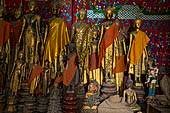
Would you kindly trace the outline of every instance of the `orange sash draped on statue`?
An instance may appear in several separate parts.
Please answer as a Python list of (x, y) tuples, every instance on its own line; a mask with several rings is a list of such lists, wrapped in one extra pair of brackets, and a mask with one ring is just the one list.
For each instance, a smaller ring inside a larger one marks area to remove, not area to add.
[(59, 83), (63, 81), (63, 83), (65, 86), (69, 86), (74, 76), (77, 69), (76, 64), (75, 66), (75, 62), (76, 54), (73, 54), (73, 55), (68, 62), (66, 67), (64, 69), (63, 75), (59, 77), (57, 77), (54, 83), (55, 85), (55, 83)]
[(7, 41), (10, 37), (11, 28), (11, 24), (9, 22), (5, 21), (0, 21), (0, 46), (1, 48), (6, 41), (7, 43)]
[(40, 66), (36, 66), (32, 69), (31, 73), (31, 76), (28, 82), (28, 87), (32, 86), (31, 85), (32, 80), (33, 81), (36, 76), (40, 76), (43, 71), (43, 68)]
[(131, 64), (136, 65), (140, 59), (140, 58), (142, 55), (144, 49), (147, 45), (147, 44), (150, 40), (148, 36), (142, 31), (139, 31), (136, 35), (132, 43), (132, 45), (130, 51), (130, 57), (129, 55), (130, 62)]
[(119, 34), (118, 28), (116, 24), (117, 23), (113, 23), (111, 27), (105, 32), (103, 39), (101, 43), (99, 55), (99, 58), (98, 67), (100, 67), (102, 63), (102, 60), (105, 54), (106, 48), (110, 46), (114, 41), (114, 40)]

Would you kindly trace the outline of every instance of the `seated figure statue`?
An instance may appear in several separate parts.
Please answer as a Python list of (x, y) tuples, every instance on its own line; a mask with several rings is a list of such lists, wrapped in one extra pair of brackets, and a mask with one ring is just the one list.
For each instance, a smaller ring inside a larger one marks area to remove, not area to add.
[(133, 82), (129, 74), (129, 79), (127, 81), (126, 85), (127, 89), (125, 90), (124, 91), (123, 98), (122, 102), (124, 103), (125, 102), (127, 106), (129, 106), (134, 112), (139, 111), (141, 110), (140, 106), (138, 105), (137, 105), (136, 101), (137, 103), (137, 99), (135, 90), (132, 89), (133, 85)]

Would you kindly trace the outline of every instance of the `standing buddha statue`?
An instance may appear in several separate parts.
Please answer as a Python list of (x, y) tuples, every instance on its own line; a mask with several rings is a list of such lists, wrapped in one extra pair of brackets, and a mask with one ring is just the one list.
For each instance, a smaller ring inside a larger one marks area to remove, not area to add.
[(85, 19), (87, 15), (87, 13), (85, 9), (81, 9), (78, 13), (78, 21), (73, 24), (72, 26), (71, 41), (75, 43), (76, 47), (76, 52), (79, 59), (79, 63), (80, 75), (80, 82), (82, 82), (87, 83), (87, 79), (86, 78), (88, 70), (88, 51), (90, 46), (89, 39), (89, 32), (90, 28), (88, 24), (85, 23)]
[(12, 90), (12, 95), (15, 95), (16, 97), (18, 89), (20, 89), (21, 83), (21, 81), (25, 79), (24, 76), (25, 78), (25, 73), (26, 65), (24, 61), (24, 55), (23, 51), (20, 51), (18, 54), (18, 58), (14, 63), (11, 75), (10, 89)]
[(64, 66), (63, 65), (63, 58), (66, 53), (65, 48), (67, 44), (68, 44), (70, 39), (69, 38), (68, 32), (67, 25), (65, 21), (58, 17), (59, 15), (60, 8), (59, 5), (56, 0), (52, 1), (54, 2), (51, 2), (51, 9), (52, 17), (47, 20), (46, 23), (47, 23), (46, 25), (45, 36), (44, 40), (45, 46), (43, 60), (43, 64), (45, 60), (49, 60), (50, 64), (53, 62), (55, 67), (55, 73), (56, 73), (58, 69), (57, 68), (61, 67), (61, 71), (64, 71), (62, 70)]
[(120, 30), (120, 22), (118, 19), (118, 13), (116, 13), (116, 19), (114, 23), (116, 23), (116, 24), (118, 27), (119, 31), (120, 31), (118, 37), (114, 40), (113, 51), (114, 49), (113, 56), (113, 73), (115, 76), (116, 82), (116, 86), (117, 92), (118, 94), (122, 94), (123, 92), (123, 85), (124, 73), (127, 69), (127, 65), (126, 58), (127, 60), (126, 54), (126, 50), (125, 37), (124, 33)]
[(103, 68), (104, 70), (105, 78), (105, 82), (111, 82), (113, 83), (114, 81), (113, 77), (114, 79), (112, 72), (113, 74), (113, 58), (114, 54), (113, 49), (114, 40), (118, 35), (119, 33), (117, 23), (113, 23), (112, 21), (113, 11), (111, 7), (107, 7), (105, 11), (105, 14), (106, 22), (102, 23), (101, 28), (101, 32), (99, 41), (98, 45), (99, 55), (99, 59), (98, 66)]
[[(7, 70), (8, 68), (6, 66), (8, 65), (10, 57), (10, 36), (11, 28), (11, 24), (5, 20), (4, 19), (4, 18), (6, 14), (6, 12), (4, 0), (1, 0), (0, 11), (0, 51), (1, 57), (4, 59), (0, 59), (2, 61), (0, 62), (4, 64), (1, 65), (7, 65), (4, 67), (3, 68), (5, 69), (1, 69), (5, 71), (3, 74), (4, 78), (5, 76), (6, 78), (2, 79), (0, 78), (1, 79), (0, 82), (4, 84), (5, 81), (4, 81), (7, 77), (7, 72), (8, 72)], [(4, 68), (6, 67), (6, 69)], [(9, 77), (8, 78), (9, 80)]]
[(11, 23), (11, 28), (12, 26), (11, 31), (11, 36), (10, 38), (11, 42), (10, 40), (11, 44), (11, 57), (10, 64), (11, 62), (10, 66), (12, 67), (12, 65), (17, 58), (17, 56), (18, 52), (16, 48), (15, 48), (18, 41), (21, 35), (22, 30), (23, 26), (23, 17), (22, 19), (23, 15), (23, 11), (22, 7), (23, 8), (22, 4), (22, 0), (21, 1), (19, 8), (15, 10), (15, 15), (14, 15), (16, 20), (12, 22)]
[[(40, 32), (40, 19), (41, 19), (39, 15), (35, 14), (36, 5), (36, 1), (34, 0), (30, 0), (28, 3), (29, 14), (24, 15), (23, 24), (21, 35), (18, 42), (17, 46), (17, 50), (23, 50), (25, 58), (24, 59), (27, 65), (26, 75), (26, 79), (28, 79), (30, 75), (29, 74), (31, 65), (33, 65), (34, 57), (35, 56), (39, 56), (39, 60), (41, 58), (43, 49), (43, 43)], [(41, 47), (40, 49), (40, 45), (41, 43)]]
[(150, 40), (148, 36), (142, 31), (140, 29), (141, 25), (141, 21), (138, 17), (138, 13), (137, 15), (137, 19), (136, 19), (134, 24), (135, 26), (135, 30), (130, 33), (130, 43), (128, 52), (127, 61), (130, 62), (129, 70), (129, 74), (134, 74), (135, 78), (135, 85), (141, 87), (139, 86), (143, 86), (143, 84), (141, 82), (141, 75), (144, 74), (145, 74), (146, 70), (146, 65), (148, 58), (147, 51), (146, 47), (148, 43)]
[(97, 44), (98, 46), (97, 39), (97, 33), (98, 33), (96, 28), (95, 25), (93, 25), (91, 35), (92, 37), (91, 38), (90, 51), (89, 56), (90, 54), (89, 63), (89, 72), (90, 70), (89, 74), (89, 78), (91, 82), (91, 79), (96, 80), (97, 83), (101, 85), (103, 81), (102, 82), (103, 78), (103, 74), (101, 72), (100, 68), (97, 67), (98, 63), (97, 58), (98, 53), (97, 50)]

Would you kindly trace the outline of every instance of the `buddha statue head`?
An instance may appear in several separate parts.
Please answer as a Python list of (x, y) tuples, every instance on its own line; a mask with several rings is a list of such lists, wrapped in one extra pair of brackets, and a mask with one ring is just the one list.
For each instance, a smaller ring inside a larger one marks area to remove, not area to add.
[(141, 28), (141, 24), (142, 22), (140, 18), (139, 17), (140, 11), (137, 11), (135, 23), (134, 21), (134, 28), (139, 29)]
[(60, 9), (60, 7), (57, 1), (55, 0), (53, 1), (52, 1), (50, 5), (51, 7), (51, 11), (52, 15), (59, 15)]
[(22, 0), (21, 1), (20, 5), (18, 9), (16, 9), (15, 14), (15, 18), (18, 19), (22, 16), (23, 12), (23, 11), (22, 7), (23, 9), (22, 4)]
[(23, 60), (24, 56), (24, 52), (23, 51), (19, 51), (18, 55), (18, 59), (21, 60)]
[(86, 19), (87, 15), (87, 13), (85, 9), (83, 7), (78, 13), (78, 20), (83, 21)]
[(132, 81), (131, 77), (129, 73), (129, 78), (126, 83), (126, 86), (128, 89), (133, 87), (133, 79)]
[(98, 32), (96, 26), (94, 24), (92, 27), (92, 34), (93, 40), (97, 39)]
[(107, 20), (111, 20), (113, 16), (113, 11), (111, 7), (109, 6), (108, 6), (105, 11), (104, 15), (106, 19)]
[(49, 60), (45, 60), (44, 67), (47, 68), (49, 67)]
[(31, 13), (34, 13), (36, 9), (37, 5), (35, 0), (30, 0), (28, 3), (28, 8)]

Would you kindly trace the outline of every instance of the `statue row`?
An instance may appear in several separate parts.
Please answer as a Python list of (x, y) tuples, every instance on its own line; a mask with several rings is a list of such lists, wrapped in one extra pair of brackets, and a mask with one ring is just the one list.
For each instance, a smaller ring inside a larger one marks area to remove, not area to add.
[[(13, 94), (16, 95), (22, 81), (27, 80), (30, 88), (30, 92), (33, 96), (36, 88), (40, 85), (43, 95), (47, 95), (52, 79), (56, 79), (55, 82), (58, 83), (63, 81), (64, 85), (69, 86), (72, 82), (86, 84), (92, 79), (97, 81), (100, 85), (104, 82), (116, 82), (117, 91), (118, 93), (122, 89), (124, 74), (124, 72), (128, 70), (129, 74), (133, 74), (135, 77), (135, 82), (136, 86), (142, 86), (141, 79), (141, 75), (146, 73), (146, 66), (148, 61), (148, 57), (146, 47), (149, 41), (149, 39), (145, 33), (140, 30), (141, 24), (141, 20), (137, 18), (134, 23), (135, 27), (134, 31), (130, 32), (130, 42), (127, 50), (126, 37), (127, 37), (124, 33), (120, 28), (120, 22), (118, 19), (118, 15), (116, 15), (116, 19), (114, 22), (112, 21), (113, 11), (111, 7), (106, 8), (105, 14), (106, 22), (102, 23), (99, 38), (97, 41), (98, 32), (94, 24), (92, 28), (87, 24), (85, 23), (86, 13), (86, 9), (81, 9), (78, 14), (78, 21), (73, 24), (72, 27), (71, 38), (69, 39), (66, 23), (61, 19), (57, 17), (59, 7), (56, 1), (51, 2), (51, 11), (53, 16), (44, 22), (45, 28), (42, 34), (41, 27), (41, 19), (39, 15), (35, 14), (36, 2), (32, 0), (28, 3), (30, 13), (21, 16), (22, 12), (22, 1), (20, 7), (16, 12), (16, 21), (11, 24), (3, 19), (3, 15), (5, 11), (5, 7), (1, 7), (0, 18), (5, 27), (0, 28), (10, 32), (2, 32), (6, 35), (1, 35), (2, 43), (0, 46), (1, 63), (3, 65), (7, 65), (9, 72), (7, 77), (5, 77), (3, 71), (2, 72), (1, 81), (6, 81), (2, 79), (7, 78), (7, 81), (11, 81), (10, 86)], [(69, 49), (68, 51), (67, 45), (69, 45)], [(12, 27), (11, 31), (8, 30)]]

